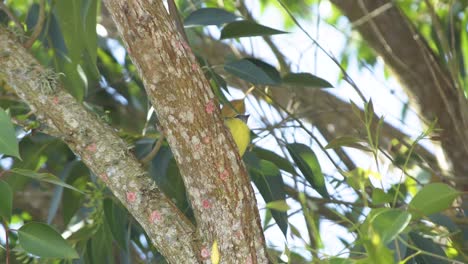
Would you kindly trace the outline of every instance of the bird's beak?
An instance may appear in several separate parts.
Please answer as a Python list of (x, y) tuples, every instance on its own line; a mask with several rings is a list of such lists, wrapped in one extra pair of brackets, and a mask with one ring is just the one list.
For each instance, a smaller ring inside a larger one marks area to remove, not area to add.
[(235, 117), (241, 120), (246, 123), (247, 123), (248, 119), (250, 115), (238, 115)]

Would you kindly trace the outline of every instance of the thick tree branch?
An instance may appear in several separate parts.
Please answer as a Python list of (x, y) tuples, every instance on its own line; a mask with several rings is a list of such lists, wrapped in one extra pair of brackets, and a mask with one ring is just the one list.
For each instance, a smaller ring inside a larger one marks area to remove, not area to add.
[(163, 5), (163, 1), (137, 0), (130, 1), (122, 0), (107, 0), (106, 5), (113, 18), (131, 59), (137, 68), (154, 107), (178, 165), (195, 215), (197, 226), (203, 247), (201, 251), (202, 258), (209, 258), (209, 251), (216, 240), (223, 263), (267, 263), (265, 244), (255, 198), (248, 175), (232, 139), (225, 127), (219, 113), (218, 104), (210, 87), (189, 47), (176, 28)]
[(37, 117), (43, 126), (50, 126), (61, 133), (62, 138), (93, 172), (101, 178), (140, 224), (151, 238), (153, 243), (168, 260), (176, 263), (193, 263), (197, 261), (199, 249), (196, 243), (197, 239), (192, 225), (176, 207), (158, 188), (143, 169), (134, 156), (127, 152), (127, 147), (124, 141), (118, 137), (113, 129), (106, 125), (96, 116), (88, 111), (60, 86), (55, 84), (53, 73), (41, 66), (11, 35), (6, 29), (0, 27), (0, 79), (6, 81), (16, 92), (36, 113)]

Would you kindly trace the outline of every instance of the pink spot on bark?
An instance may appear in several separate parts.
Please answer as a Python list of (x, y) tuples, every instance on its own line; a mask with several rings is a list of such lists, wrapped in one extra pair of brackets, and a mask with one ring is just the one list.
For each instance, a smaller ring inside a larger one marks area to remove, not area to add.
[(207, 209), (211, 208), (211, 204), (210, 201), (205, 199), (205, 200), (202, 201), (202, 204), (203, 208)]
[(94, 143), (91, 144), (86, 147), (86, 150), (93, 153), (96, 152), (97, 148), (97, 145)]
[(210, 100), (205, 106), (205, 111), (210, 114), (214, 112), (215, 108), (215, 104), (214, 104), (213, 100)]
[(182, 45), (186, 50), (190, 50), (190, 47), (188, 43), (184, 41), (181, 41)]
[(195, 63), (194, 63), (191, 65), (192, 71), (197, 71), (198, 67), (199, 66)]
[(105, 173), (101, 173), (103, 174), (100, 174), (101, 179), (106, 182), (109, 180), (108, 175)]
[(152, 224), (155, 220), (159, 221), (163, 218), (162, 217), (159, 211), (157, 210), (155, 210), (151, 212), (150, 217), (150, 221)]
[(209, 144), (211, 140), (212, 139), (208, 136), (206, 136), (202, 138), (202, 142), (205, 144)]
[(248, 264), (252, 264), (253, 263), (251, 255), (250, 254), (247, 258), (245, 263)]
[(127, 192), (126, 195), (127, 201), (131, 203), (135, 202), (136, 200), (136, 193), (134, 192)]
[(223, 170), (219, 175), (219, 176), (221, 179), (221, 180), (225, 181), (227, 180), (229, 176), (229, 172), (227, 170)]
[(195, 150), (200, 150), (201, 148), (201, 144), (197, 143), (199, 144), (195, 144), (194, 147)]
[(53, 104), (57, 105), (59, 102), (59, 98), (56, 96), (54, 96), (52, 100), (53, 102)]
[(201, 250), (201, 256), (203, 259), (207, 259), (209, 258), (211, 254), (209, 249), (207, 247), (203, 247)]

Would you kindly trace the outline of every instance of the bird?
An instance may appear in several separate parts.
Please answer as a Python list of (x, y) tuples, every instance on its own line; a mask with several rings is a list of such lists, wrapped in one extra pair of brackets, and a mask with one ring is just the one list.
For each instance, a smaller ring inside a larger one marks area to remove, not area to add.
[(240, 157), (242, 157), (246, 151), (250, 143), (250, 130), (248, 126), (247, 127), (247, 122), (249, 115), (245, 115), (245, 107), (244, 100), (243, 99), (239, 100), (233, 100), (228, 103), (230, 104), (225, 104), (221, 110), (221, 114), (224, 119), (224, 123), (230, 132), (236, 144), (239, 151)]
[(242, 157), (246, 151), (250, 143), (250, 130), (248, 126), (247, 127), (247, 122), (249, 115), (238, 115), (234, 117), (225, 118), (224, 123), (229, 130), (236, 144), (239, 151), (240, 157)]

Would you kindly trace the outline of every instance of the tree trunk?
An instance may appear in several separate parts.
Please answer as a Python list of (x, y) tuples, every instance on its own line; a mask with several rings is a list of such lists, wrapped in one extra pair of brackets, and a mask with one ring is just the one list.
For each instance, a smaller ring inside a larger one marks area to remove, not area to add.
[(209, 251), (217, 241), (222, 263), (266, 263), (267, 259), (264, 239), (255, 198), (249, 177), (232, 139), (225, 127), (219, 113), (218, 104), (211, 89), (190, 48), (177, 30), (161, 1), (139, 0), (130, 1), (122, 0), (110, 0), (105, 3), (115, 22), (131, 59), (137, 68), (143, 81), (148, 95), (156, 111), (158, 118), (177, 161), (195, 216), (202, 250), (201, 254), (203, 258), (209, 258)]

